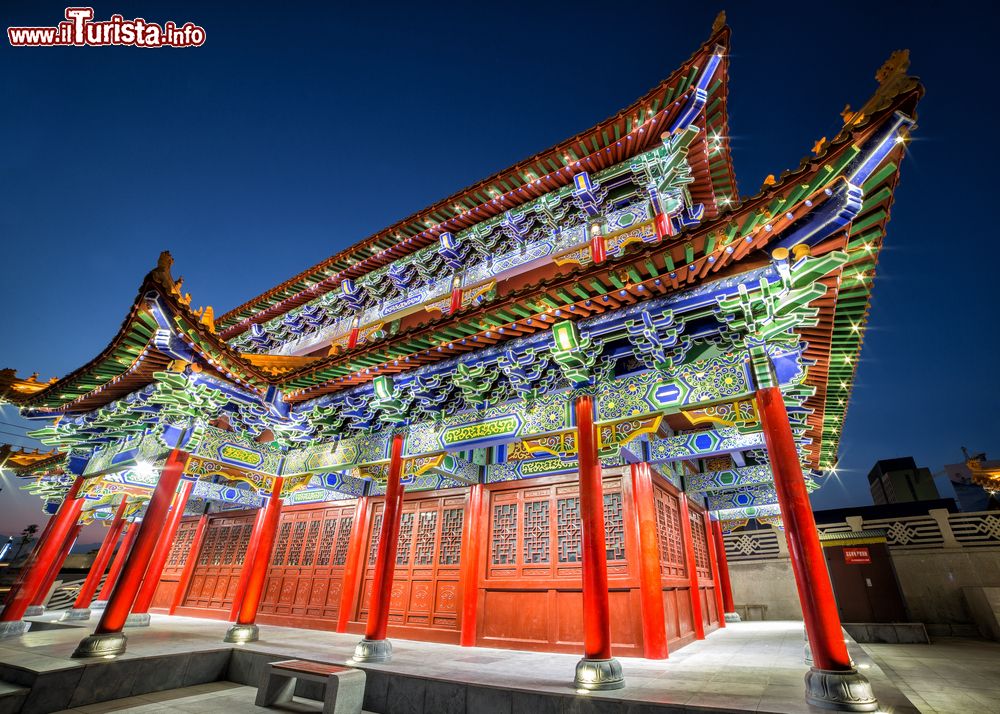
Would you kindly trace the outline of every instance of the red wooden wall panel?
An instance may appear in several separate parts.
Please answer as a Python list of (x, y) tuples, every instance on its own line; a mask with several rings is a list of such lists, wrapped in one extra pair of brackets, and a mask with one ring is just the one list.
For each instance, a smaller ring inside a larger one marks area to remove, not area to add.
[[(437, 492), (431, 497), (424, 493), (405, 496), (400, 519), (400, 529), (389, 614), (389, 635), (446, 642), (458, 642), (460, 628), (459, 583), (465, 510), (468, 500), (467, 489), (456, 490)], [(371, 594), (375, 559), (384, 506), (384, 499), (375, 503), (367, 540), (367, 550), (359, 600), (356, 606), (356, 623), (366, 622)]]
[(188, 559), (199, 520), (198, 516), (184, 518), (179, 526), (167, 560), (161, 573), (160, 580), (151, 605), (155, 609), (166, 609), (170, 607), (184, 567)]
[(183, 607), (217, 610), (228, 616), (243, 565), (256, 513), (255, 511), (238, 511), (209, 515), (205, 538), (191, 579), (191, 583), (183, 601)]
[[(500, 484), (488, 487), (487, 512), (483, 522), (485, 544), (481, 583), (477, 645), (551, 651), (582, 652), (583, 632), (579, 490), (575, 477)], [(617, 655), (642, 655), (642, 632), (637, 573), (632, 564), (638, 560), (630, 481), (617, 475), (604, 478), (604, 505), (609, 581), (609, 597), (612, 616), (612, 644)]]
[(668, 645), (672, 650), (694, 639), (695, 635), (691, 603), (691, 590), (681, 533), (678, 494), (663, 481), (654, 480), (654, 497), (657, 520), (657, 538), (659, 547), (664, 606)]
[(343, 585), (343, 572), (347, 557), (347, 547), (354, 522), (355, 500), (288, 509), (282, 513), (260, 610), (262, 621), (321, 629), (335, 629)]

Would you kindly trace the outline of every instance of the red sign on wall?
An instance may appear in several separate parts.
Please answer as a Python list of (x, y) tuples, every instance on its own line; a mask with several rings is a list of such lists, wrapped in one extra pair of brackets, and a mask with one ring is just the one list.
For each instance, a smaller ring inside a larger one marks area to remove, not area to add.
[(846, 564), (871, 564), (871, 559), (870, 552), (868, 547), (844, 547), (844, 556)]

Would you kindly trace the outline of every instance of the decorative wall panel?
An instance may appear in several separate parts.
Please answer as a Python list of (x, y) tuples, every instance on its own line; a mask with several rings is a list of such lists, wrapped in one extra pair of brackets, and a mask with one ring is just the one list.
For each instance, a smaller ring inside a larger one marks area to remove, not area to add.
[(334, 629), (339, 612), (343, 586), (343, 573), (356, 505), (356, 501), (338, 501), (310, 506), (297, 507), (283, 511), (279, 528), (279, 537), (272, 557), (260, 610), (266, 621), (322, 629)]
[[(459, 574), (467, 491), (457, 490), (430, 497), (422, 493), (405, 497), (400, 518), (400, 530), (390, 603), (389, 634), (457, 643), (459, 623)], [(367, 535), (368, 553), (362, 585), (362, 595), (357, 607), (356, 620), (363, 623), (367, 619), (384, 499), (375, 504), (375, 513)]]
[(183, 601), (183, 606), (216, 610), (227, 612), (232, 605), (257, 511), (241, 511), (209, 515), (203, 542), (188, 590)]

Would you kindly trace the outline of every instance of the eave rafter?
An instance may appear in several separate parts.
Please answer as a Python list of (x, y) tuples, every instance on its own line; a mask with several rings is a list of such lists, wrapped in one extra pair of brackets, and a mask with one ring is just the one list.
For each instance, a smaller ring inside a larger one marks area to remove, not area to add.
[[(730, 29), (724, 23), (724, 13), (714, 23), (711, 37), (674, 73), (634, 103), (598, 125), (451, 196), (362, 241), (223, 315), (218, 321), (221, 334), (228, 340), (257, 323), (266, 321), (336, 288), (345, 278), (355, 279), (432, 243), (444, 232), (458, 232), (570, 183), (575, 172), (583, 171), (595, 172), (625, 160), (654, 145), (659, 135), (651, 119), (667, 120), (681, 108), (698, 71), (714, 53), (722, 57), (716, 80), (709, 85), (704, 124), (707, 136), (715, 138), (715, 150), (709, 153), (702, 185), (712, 194), (736, 198), (736, 183), (729, 150), (727, 101)], [(715, 200), (706, 203), (709, 218), (716, 214)]]

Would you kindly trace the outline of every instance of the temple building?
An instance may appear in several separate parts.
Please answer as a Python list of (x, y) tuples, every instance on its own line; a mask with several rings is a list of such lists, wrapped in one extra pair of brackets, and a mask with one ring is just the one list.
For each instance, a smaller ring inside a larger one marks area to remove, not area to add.
[(19, 636), (82, 523), (104, 521), (109, 530), (92, 572), (68, 617), (96, 622), (74, 657), (116, 656), (127, 649), (125, 629), (148, 623), (151, 612), (230, 620), (229, 643), (256, 639), (258, 622), (358, 634), (357, 662), (387, 661), (392, 638), (581, 654), (573, 681), (580, 690), (623, 687), (619, 656), (662, 658), (735, 619), (721, 535), (751, 521), (782, 524), (789, 542), (813, 663), (805, 685), (809, 702), (872, 712), (878, 703), (848, 655), (808, 498), (835, 460), (866, 323), (874, 274), (922, 86), (907, 73), (908, 53), (896, 52), (878, 72), (875, 94), (855, 110), (846, 107), (838, 135), (819, 139), (798, 167), (768, 178), (754, 195), (738, 194), (731, 158), (727, 107), (730, 31), (720, 15), (709, 38), (674, 73), (615, 116), (372, 235), (217, 318), (210, 307), (195, 309), (163, 252), (103, 353), (51, 383), (0, 372), (0, 395), (40, 425), (32, 434), (53, 450), (16, 467), (52, 518), (0, 617), (0, 634)]

